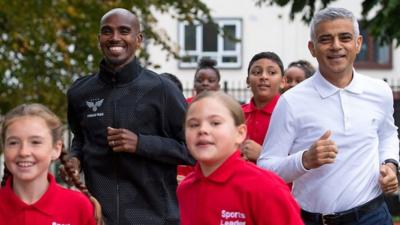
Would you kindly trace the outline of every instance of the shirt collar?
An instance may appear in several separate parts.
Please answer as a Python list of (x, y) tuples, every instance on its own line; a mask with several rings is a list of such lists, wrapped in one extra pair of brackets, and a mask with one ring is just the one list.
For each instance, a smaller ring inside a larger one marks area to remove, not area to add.
[(123, 67), (119, 70), (115, 71), (110, 68), (104, 59), (100, 62), (100, 69), (99, 73), (100, 79), (106, 83), (123, 84), (127, 83), (135, 79), (140, 73), (142, 69), (137, 59), (135, 58), (129, 63)]
[[(334, 94), (340, 90), (342, 90), (341, 89), (335, 86), (325, 79), (321, 74), (319, 70), (312, 76), (313, 78), (313, 83), (315, 88), (322, 98), (326, 98)], [(353, 77), (349, 85), (344, 88), (343, 89), (343, 90), (354, 93), (355, 94), (360, 94), (362, 93), (364, 89), (358, 73), (356, 73), (353, 69)]]
[(258, 109), (255, 104), (254, 101), (254, 97), (251, 98), (250, 103), (246, 106), (248, 107), (243, 107), (243, 111), (246, 113), (255, 111), (260, 110), (266, 113), (272, 114), (274, 108), (280, 96), (279, 94), (275, 96), (274, 96), (271, 101), (268, 102), (262, 109)]
[(235, 151), (234, 153), (225, 160), (221, 166), (216, 169), (213, 173), (206, 177), (204, 176), (198, 163), (196, 164), (194, 174), (195, 181), (202, 180), (207, 180), (211, 182), (220, 183), (222, 183), (226, 181), (234, 174), (235, 174), (235, 170), (238, 166), (238, 163), (243, 160), (240, 155), (240, 151)]
[(54, 215), (54, 213), (57, 209), (54, 206), (54, 201), (57, 201), (56, 196), (57, 186), (56, 182), (54, 178), (51, 174), (48, 174), (47, 178), (49, 182), (48, 188), (42, 197), (38, 201), (33, 204), (27, 204), (20, 199), (11, 188), (12, 177), (9, 178), (6, 183), (5, 190), (6, 194), (5, 199), (6, 204), (9, 208), (10, 211), (18, 211), (23, 210), (26, 208), (35, 208), (47, 215)]

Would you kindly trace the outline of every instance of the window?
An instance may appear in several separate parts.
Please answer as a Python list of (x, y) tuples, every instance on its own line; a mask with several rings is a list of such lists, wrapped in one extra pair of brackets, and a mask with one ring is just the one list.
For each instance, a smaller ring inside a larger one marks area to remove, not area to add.
[[(199, 24), (195, 24), (183, 23), (179, 24), (179, 43), (182, 48), (180, 53), (183, 58), (179, 63), (179, 67), (184, 68), (193, 68), (197, 67), (197, 62), (202, 58), (210, 58), (216, 60), (219, 68), (241, 68), (241, 38), (242, 34), (241, 27), (242, 19), (214, 19), (215, 23)], [(223, 34), (219, 33), (218, 27)]]
[(363, 43), (360, 52), (357, 56), (355, 63), (355, 68), (368, 69), (392, 69), (392, 44), (380, 45), (378, 40), (374, 39), (366, 30), (360, 27), (360, 33), (363, 37)]

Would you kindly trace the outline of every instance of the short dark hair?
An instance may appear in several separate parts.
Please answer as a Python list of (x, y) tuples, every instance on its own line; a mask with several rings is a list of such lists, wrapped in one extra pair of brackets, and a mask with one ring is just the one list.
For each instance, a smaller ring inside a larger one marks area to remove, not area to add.
[(305, 60), (299, 60), (290, 63), (287, 69), (289, 69), (291, 67), (296, 67), (300, 69), (304, 72), (305, 76), (305, 78), (309, 78), (310, 77), (315, 73), (315, 69), (311, 64), (311, 63)]
[(216, 73), (218, 81), (219, 83), (220, 79), (221, 79), (219, 70), (216, 67), (217, 62), (215, 60), (208, 58), (202, 58), (199, 62), (195, 73), (195, 77), (199, 70), (204, 69), (212, 69)]
[(272, 52), (260, 52), (253, 56), (249, 63), (248, 68), (248, 76), (250, 73), (250, 69), (253, 64), (260, 59), (264, 59), (263, 58), (271, 60), (278, 64), (279, 67), (281, 71), (281, 75), (283, 76), (284, 72), (284, 67), (282, 61), (278, 55), (276, 53)]

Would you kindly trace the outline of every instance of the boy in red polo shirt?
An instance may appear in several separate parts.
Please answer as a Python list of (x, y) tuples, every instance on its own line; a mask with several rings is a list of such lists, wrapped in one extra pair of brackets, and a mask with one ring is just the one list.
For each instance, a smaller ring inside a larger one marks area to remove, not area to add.
[(177, 191), (182, 225), (223, 225), (227, 224), (266, 225), (302, 225), (299, 207), (292, 197), (288, 188), (282, 180), (271, 172), (263, 170), (250, 163), (245, 161), (240, 157), (239, 146), (246, 137), (246, 127), (242, 110), (238, 102), (228, 95), (222, 92), (204, 92), (197, 96), (189, 107), (185, 121), (186, 142), (191, 153), (197, 161), (194, 173), (189, 174), (182, 182)]

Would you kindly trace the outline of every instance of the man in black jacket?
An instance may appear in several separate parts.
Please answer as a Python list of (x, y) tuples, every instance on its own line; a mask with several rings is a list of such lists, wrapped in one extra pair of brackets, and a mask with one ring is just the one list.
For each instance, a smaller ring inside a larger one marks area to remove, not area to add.
[(136, 15), (126, 9), (113, 9), (106, 13), (100, 21), (99, 43), (104, 57), (100, 64), (99, 72), (92, 75), (83, 77), (77, 80), (68, 91), (68, 117), (69, 125), (74, 135), (71, 148), (72, 157), (69, 162), (77, 169), (83, 168), (86, 184), (89, 190), (100, 202), (103, 208), (104, 219), (107, 225), (147, 224), (152, 225), (175, 225), (179, 224), (179, 212), (176, 199), (176, 165), (181, 164), (193, 164), (193, 160), (188, 153), (184, 142), (183, 123), (186, 105), (183, 95), (173, 83), (151, 71), (141, 67), (135, 56), (136, 49), (140, 46), (142, 39), (139, 22)]

